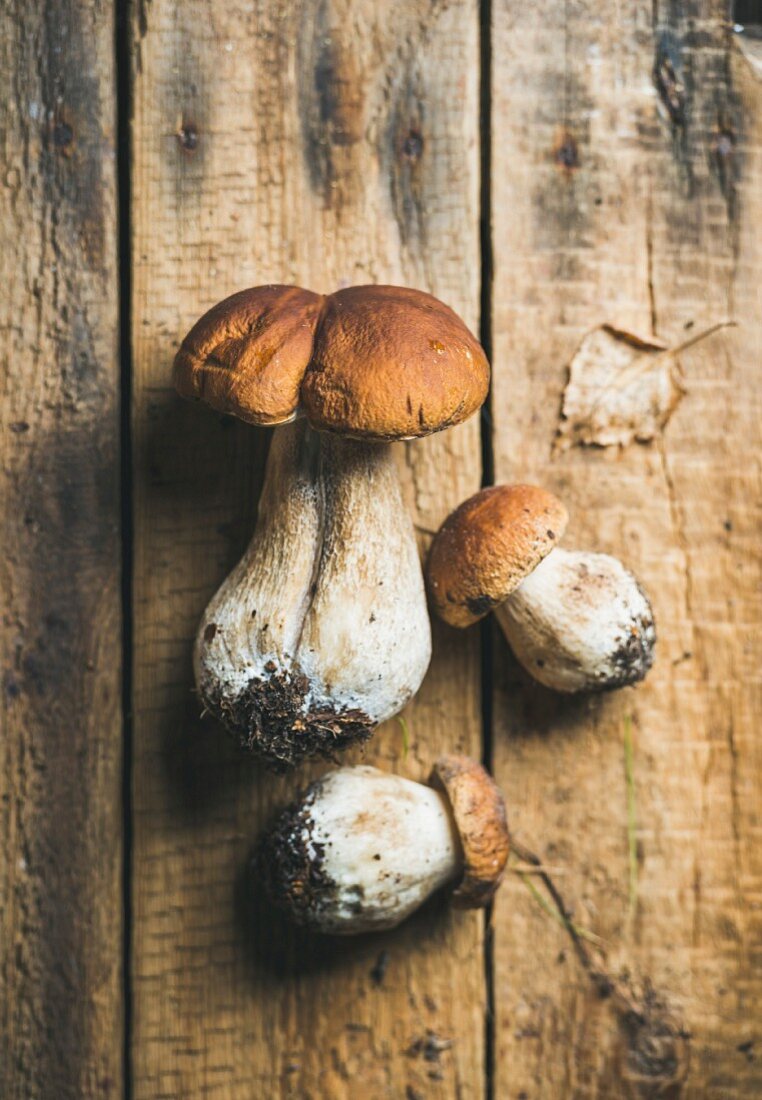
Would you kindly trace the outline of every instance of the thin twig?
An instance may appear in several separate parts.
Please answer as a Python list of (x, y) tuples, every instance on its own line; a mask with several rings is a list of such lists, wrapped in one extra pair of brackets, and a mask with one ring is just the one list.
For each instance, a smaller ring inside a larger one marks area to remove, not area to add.
[(628, 886), (628, 921), (633, 919), (637, 907), (638, 885), (637, 825), (636, 802), (636, 792), (634, 776), (634, 749), (631, 718), (628, 714), (624, 719), (624, 755), (627, 798), (627, 828), (629, 871)]
[(407, 759), (409, 748), (409, 732), (406, 719), (401, 715), (397, 715), (396, 719), (400, 726), (402, 731), (403, 757), (403, 761)]
[(537, 866), (517, 861), (513, 861), (507, 869), (512, 873), (521, 875), (522, 874), (538, 875), (545, 874), (564, 875), (568, 874), (568, 868), (544, 864)]
[[(664, 1072), (671, 1082), (681, 1080), (687, 1071), (689, 1035), (678, 1020), (675, 1024), (668, 1015), (663, 1004), (649, 1002), (647, 992), (639, 996), (626, 977), (622, 980), (612, 978), (603, 968), (595, 963), (583, 939), (599, 940), (573, 923), (564, 901), (551, 878), (543, 868), (542, 862), (534, 853), (512, 837), (511, 850), (523, 861), (531, 865), (539, 875), (553, 902), (555, 911), (542, 895), (526, 873), (519, 872), (523, 881), (543, 910), (560, 922), (569, 934), (579, 961), (594, 986), (599, 997), (606, 999), (621, 1021), (626, 1022), (630, 1034), (636, 1024), (635, 1039), (640, 1034), (638, 1029), (648, 1026), (662, 1043), (667, 1038), (671, 1043), (667, 1056), (662, 1055), (661, 1059), (667, 1068)], [(630, 1040), (630, 1048), (633, 1049), (634, 1040)]]
[[(531, 879), (531, 874), (526, 871), (512, 868), (522, 879), (535, 900), (546, 913), (563, 927), (567, 924), (560, 914), (547, 900), (540, 892)], [(576, 933), (580, 938), (588, 940), (599, 945), (602, 941), (593, 932), (573, 924)], [(542, 877), (546, 872), (534, 870)]]
[[(594, 983), (601, 995), (609, 995), (612, 990), (612, 983), (609, 977), (598, 968), (591, 957), (585, 944), (583, 935), (573, 922), (563, 899), (550, 876), (541, 870), (540, 877), (552, 899), (561, 922), (569, 934), (579, 961)], [(538, 868), (542, 867), (542, 861), (530, 850), (512, 837), (511, 842), (513, 851), (523, 860)], [(536, 889), (527, 876), (524, 880), (534, 895)]]
[(684, 341), (673, 348), (669, 349), (669, 353), (673, 355), (678, 355), (684, 351), (707, 338), (722, 329), (729, 327), (738, 327), (738, 322), (731, 319), (727, 319), (722, 321), (717, 322), (706, 329), (698, 333), (691, 336)]

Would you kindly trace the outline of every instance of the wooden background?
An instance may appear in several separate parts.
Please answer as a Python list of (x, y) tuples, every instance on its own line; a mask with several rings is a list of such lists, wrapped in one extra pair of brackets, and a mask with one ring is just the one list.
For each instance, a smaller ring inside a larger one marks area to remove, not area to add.
[[(762, 875), (760, 691), (760, 354), (762, 350), (762, 51), (753, 36), (732, 33), (727, 5), (716, 0), (540, 0), (530, 5), (510, 0), (140, 0), (116, 9), (104, 0), (7, 0), (0, 18), (0, 269), (2, 273), (2, 728), (0, 752), (0, 1094), (5, 1098), (436, 1098), (550, 1100), (662, 1096), (663, 1077), (639, 1083), (629, 1037), (578, 965), (562, 926), (538, 905), (524, 878), (510, 873), (491, 914), (454, 913), (438, 898), (397, 932), (345, 942), (293, 934), (254, 902), (243, 870), (262, 821), (306, 776), (275, 780), (236, 754), (192, 696), (191, 642), (202, 607), (243, 550), (254, 523), (268, 435), (179, 401), (169, 383), (176, 344), (199, 313), (233, 290), (277, 279), (322, 290), (371, 281), (412, 284), (444, 298), (480, 333), (495, 363), (492, 400), (481, 421), (399, 450), (400, 471), (423, 549), (446, 513), (484, 480), (535, 479), (559, 491), (573, 514), (566, 545), (615, 552), (635, 569), (653, 597), (660, 635), (656, 666), (645, 685), (605, 697), (560, 700), (527, 680), (493, 627), (461, 633), (435, 626), (435, 660), (419, 697), (408, 709), (409, 753), (397, 722), (380, 729), (366, 758), (418, 778), (445, 747), (485, 756), (507, 793), (513, 832), (551, 865), (576, 921), (603, 938), (609, 970), (653, 987), (688, 1032), (688, 1075), (668, 1095), (723, 1100), (762, 1095)], [(552, 453), (569, 360), (584, 332), (606, 321), (672, 342), (727, 316), (739, 322), (682, 356), (687, 394), (663, 434), (650, 444)], [(623, 740), (626, 720), (633, 728), (638, 880), (634, 911), (628, 883), (628, 809)]]

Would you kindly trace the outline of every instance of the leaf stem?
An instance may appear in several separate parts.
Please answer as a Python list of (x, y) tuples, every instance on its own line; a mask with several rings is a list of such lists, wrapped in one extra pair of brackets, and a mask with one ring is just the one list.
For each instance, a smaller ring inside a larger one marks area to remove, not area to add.
[(403, 761), (407, 759), (409, 748), (409, 731), (406, 719), (401, 715), (394, 716), (401, 727), (402, 735), (403, 757)]
[(738, 322), (731, 319), (727, 319), (716, 323), (694, 335), (689, 336), (686, 340), (672, 348), (668, 348), (668, 353), (672, 355), (677, 355), (712, 335), (719, 330), (729, 327), (738, 327)]
[(634, 774), (634, 745), (632, 731), (631, 715), (626, 715), (624, 719), (624, 756), (627, 802), (627, 829), (629, 873), (628, 884), (628, 919), (632, 920), (637, 909), (638, 881), (637, 825), (636, 792)]

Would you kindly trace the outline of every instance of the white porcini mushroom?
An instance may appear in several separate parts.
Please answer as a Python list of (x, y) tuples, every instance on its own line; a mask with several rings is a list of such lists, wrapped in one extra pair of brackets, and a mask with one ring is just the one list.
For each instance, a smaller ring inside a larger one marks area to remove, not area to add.
[(464, 420), (479, 407), (487, 393), (489, 369), (481, 347), (451, 310), (426, 293), (395, 287), (356, 287), (325, 297), (294, 287), (266, 286), (235, 294), (202, 317), (186, 338), (175, 361), (175, 383), (180, 393), (254, 424), (287, 424), (276, 432), (271, 448), (256, 530), (246, 554), (206, 608), (197, 636), (194, 659), (197, 688), (205, 705), (244, 745), (276, 768), (288, 767), (306, 755), (330, 755), (370, 736), (374, 726), (400, 711), (419, 687), (430, 661), (431, 635), (423, 582), (412, 525), (405, 513), (389, 441), (426, 435)]
[(260, 845), (253, 865), (269, 896), (292, 920), (321, 932), (349, 934), (385, 929), (397, 926), (437, 890), (449, 884), (454, 889), (453, 903), (461, 907), (485, 906), (498, 887), (507, 858), (509, 844), (503, 797), (483, 767), (466, 757), (451, 755), (437, 761), (428, 786), (366, 766), (344, 767), (330, 772), (311, 785), (302, 797), (278, 817)]
[(565, 530), (568, 517), (563, 505), (553, 494), (532, 485), (489, 487), (465, 501), (446, 520), (433, 540), (427, 564), (428, 587), (437, 613), (452, 625), (465, 628), (494, 609), (502, 630), (521, 665), (538, 681), (559, 692), (602, 691), (616, 688), (642, 680), (651, 667), (656, 636), (651, 605), (635, 577), (617, 559), (607, 554), (565, 551), (555, 545)]

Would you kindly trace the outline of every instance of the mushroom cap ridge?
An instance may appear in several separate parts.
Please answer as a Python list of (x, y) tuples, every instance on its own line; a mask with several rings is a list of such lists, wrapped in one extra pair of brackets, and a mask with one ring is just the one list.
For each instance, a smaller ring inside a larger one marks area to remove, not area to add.
[(489, 365), (480, 344), (451, 309), (429, 294), (407, 288), (374, 285), (349, 288), (324, 297), (298, 287), (271, 285), (242, 291), (220, 302), (199, 320), (184, 339), (174, 363), (174, 384), (182, 396), (204, 401), (216, 409), (257, 425), (284, 423), (303, 413), (315, 428), (373, 441), (420, 437), (462, 422), (484, 402), (489, 384)]
[(430, 784), (445, 793), (460, 837), (463, 855), (463, 872), (461, 880), (453, 894), (453, 904), (460, 908), (479, 908), (488, 904), (499, 886), (508, 857), (510, 845), (504, 798), (500, 790), (483, 767), (468, 757), (454, 754), (445, 754), (436, 761), (429, 780)]
[(519, 484), (488, 487), (471, 496), (452, 512), (439, 529), (430, 548), (426, 569), (429, 592), (437, 614), (453, 626), (466, 627), (476, 622), (505, 600), (554, 547), (567, 528), (568, 514), (563, 504), (554, 494), (537, 486)]

